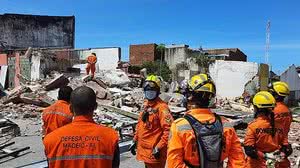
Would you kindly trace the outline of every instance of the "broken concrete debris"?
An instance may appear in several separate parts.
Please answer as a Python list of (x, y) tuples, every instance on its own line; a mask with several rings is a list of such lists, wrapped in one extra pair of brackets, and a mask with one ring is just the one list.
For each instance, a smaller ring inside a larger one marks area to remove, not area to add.
[[(98, 108), (95, 112), (94, 119), (97, 123), (112, 127), (118, 131), (122, 142), (127, 141), (132, 139), (139, 114), (143, 107), (144, 99), (143, 89), (137, 85), (133, 86), (132, 82), (126, 74), (115, 71), (104, 71), (110, 73), (97, 74), (95, 80), (88, 76), (69, 76), (65, 74), (52, 73), (47, 79), (27, 83), (24, 85), (19, 86), (12, 90), (4, 91), (8, 94), (1, 99), (0, 108), (0, 117), (13, 121), (30, 120), (30, 125), (41, 126), (40, 118), (43, 108), (52, 104), (58, 98), (58, 88), (64, 85), (69, 85), (74, 89), (80, 86), (86, 85), (94, 90), (97, 96)], [(215, 112), (227, 118), (231, 125), (238, 130), (238, 135), (243, 139), (247, 125), (253, 118), (253, 108), (243, 99), (239, 97), (231, 99), (224, 99), (218, 98), (214, 103), (216, 107)], [(181, 105), (185, 97), (178, 93), (174, 93), (176, 90), (176, 83), (173, 83), (170, 89), (175, 91), (162, 92), (160, 98), (168, 103), (174, 118), (182, 117), (186, 113), (186, 108)], [(299, 132), (300, 123), (293, 122), (290, 135), (294, 153), (290, 159), (293, 165), (296, 165), (300, 155), (300, 145), (298, 136)], [(25, 136), (41, 134), (40, 130), (31, 131), (27, 125), (21, 134)], [(299, 119), (300, 111), (298, 116), (296, 107), (294, 115), (294, 119)], [(0, 134), (9, 130), (8, 126), (3, 129), (0, 128)], [(0, 118), (0, 126), (2, 120)], [(140, 78), (135, 79), (140, 80)]]
[(98, 79), (99, 79), (107, 84), (108, 86), (113, 87), (120, 87), (129, 86), (127, 85), (131, 82), (130, 81), (128, 77), (125, 73), (124, 71), (116, 69), (117, 70), (101, 70), (98, 74), (97, 73), (95, 78)]
[(51, 81), (47, 84), (46, 83), (45, 90), (47, 91), (51, 90), (64, 86), (68, 85), (69, 81), (68, 78), (67, 78), (62, 74), (58, 76)]

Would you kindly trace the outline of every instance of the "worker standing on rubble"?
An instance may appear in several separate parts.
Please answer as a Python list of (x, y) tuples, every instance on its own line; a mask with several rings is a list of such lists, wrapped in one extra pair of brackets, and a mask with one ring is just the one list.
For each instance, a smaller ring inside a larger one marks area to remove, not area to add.
[(88, 168), (92, 167), (107, 168), (119, 168), (120, 156), (118, 144), (118, 136), (117, 132), (110, 128), (97, 124), (93, 121), (93, 112), (97, 107), (95, 92), (90, 87), (82, 86), (77, 88), (72, 92), (70, 101), (71, 105), (71, 110), (75, 115), (73, 122), (50, 133), (44, 138), (45, 152), (47, 157), (49, 168), (60, 168), (65, 167), (71, 168), (75, 167), (80, 168)]
[(95, 53), (91, 53), (91, 55), (87, 57), (87, 63), (86, 72), (88, 76), (90, 72), (91, 71), (92, 78), (94, 78), (95, 73), (96, 69), (97, 58)]
[(253, 101), (254, 108), (255, 114), (255, 119), (249, 124), (247, 129), (245, 138), (244, 145), (245, 152), (248, 156), (246, 160), (247, 168), (263, 168), (267, 167), (267, 161), (273, 163), (275, 162), (275, 168), (286, 168), (290, 167), (289, 165), (282, 167), (280, 163), (284, 157), (284, 152), (281, 152), (283, 147), (284, 137), (285, 136), (283, 133), (284, 131), (282, 126), (275, 123), (274, 114), (272, 110), (275, 106), (276, 101), (272, 94), (266, 91), (260, 91), (254, 96)]
[(289, 87), (287, 83), (280, 81), (276, 81), (278, 82), (271, 83), (269, 86), (269, 90), (272, 94), (274, 97), (276, 101), (276, 105), (273, 111), (275, 115), (275, 123), (278, 124), (282, 125), (284, 128), (284, 140), (282, 148), (282, 151), (285, 153), (286, 157), (284, 161), (279, 164), (283, 167), (286, 167), (286, 165), (290, 165), (290, 163), (287, 157), (291, 155), (293, 151), (291, 145), (288, 141), (288, 135), (292, 121), (292, 114), (287, 106), (284, 102), (285, 96), (286, 98), (289, 94)]
[(215, 96), (216, 92), (214, 83), (207, 74), (200, 74), (192, 77), (188, 84), (188, 104), (187, 106), (189, 111), (185, 114), (184, 118), (180, 118), (174, 121), (171, 127), (168, 146), (168, 151), (167, 164), (169, 168), (173, 168), (177, 167), (184, 168), (194, 167), (207, 168), (216, 168), (223, 167), (223, 162), (227, 157), (228, 159), (227, 167), (232, 168), (244, 168), (245, 164), (245, 157), (238, 137), (233, 127), (231, 127), (227, 121), (211, 111), (209, 107), (210, 100)]
[(70, 87), (68, 86), (64, 86), (59, 89), (58, 94), (58, 100), (52, 105), (44, 109), (42, 115), (42, 123), (43, 121), (42, 127), (43, 131), (43, 136), (47, 135), (48, 134), (56, 129), (72, 122), (73, 115), (70, 110), (70, 100), (71, 92), (74, 90)]
[(140, 113), (137, 126), (136, 127), (136, 132), (134, 138), (133, 143), (130, 148), (131, 153), (134, 155), (136, 154), (136, 147), (137, 149), (137, 160), (142, 161), (145, 163), (146, 168), (164, 168), (166, 160), (167, 154), (167, 145), (170, 127), (173, 120), (169, 109), (167, 104), (159, 98), (160, 90), (160, 86), (161, 80), (157, 77), (159, 76), (151, 75), (146, 78), (144, 89), (145, 99), (144, 106), (144, 110)]

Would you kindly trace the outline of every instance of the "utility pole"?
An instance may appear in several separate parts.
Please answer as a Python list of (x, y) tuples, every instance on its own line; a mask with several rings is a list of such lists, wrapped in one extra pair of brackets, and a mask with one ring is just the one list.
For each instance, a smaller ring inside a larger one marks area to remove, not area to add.
[(271, 24), (270, 20), (268, 20), (266, 28), (266, 39), (265, 54), (265, 63), (269, 65), (269, 56), (270, 42), (270, 28)]

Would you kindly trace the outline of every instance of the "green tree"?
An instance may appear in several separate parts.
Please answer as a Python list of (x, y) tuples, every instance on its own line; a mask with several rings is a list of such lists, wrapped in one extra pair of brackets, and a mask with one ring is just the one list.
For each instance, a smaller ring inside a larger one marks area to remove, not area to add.
[(191, 58), (193, 58), (193, 59), (197, 65), (201, 68), (202, 72), (200, 73), (208, 73), (209, 68), (210, 64), (211, 64), (215, 61), (213, 60), (209, 57), (203, 53), (201, 52), (192, 52), (191, 54)]
[(156, 49), (160, 55), (160, 63), (159, 70), (159, 74), (161, 77), (162, 70), (162, 66), (164, 54), (165, 48), (165, 44), (162, 43), (160, 44), (156, 47)]
[(171, 77), (171, 73), (172, 73), (168, 66), (166, 62), (162, 62), (158, 60), (157, 61), (151, 62), (144, 62), (142, 66), (142, 68), (146, 68), (147, 69), (147, 73), (148, 75), (152, 74), (161, 76), (165, 81), (168, 81)]

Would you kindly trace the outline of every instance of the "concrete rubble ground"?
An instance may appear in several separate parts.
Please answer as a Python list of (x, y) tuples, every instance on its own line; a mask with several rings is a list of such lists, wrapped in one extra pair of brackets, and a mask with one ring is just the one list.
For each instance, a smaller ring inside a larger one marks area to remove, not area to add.
[[(41, 137), (41, 113), (43, 109), (51, 104), (57, 99), (58, 90), (59, 86), (68, 85), (74, 88), (84, 85), (91, 87), (95, 92), (97, 96), (98, 108), (95, 112), (94, 119), (97, 123), (106, 125), (114, 128), (120, 133), (120, 142), (126, 142), (132, 139), (134, 132), (134, 127), (137, 122), (138, 114), (143, 109), (143, 89), (138, 87), (140, 82), (138, 77), (130, 77), (123, 72), (118, 70), (102, 71), (96, 74), (95, 79), (83, 75), (61, 74), (57, 72), (52, 72), (50, 76), (44, 80), (40, 80), (33, 82), (28, 82), (11, 90), (5, 90), (6, 95), (0, 99), (0, 144), (6, 143), (12, 141), (16, 142), (15, 147), (19, 147), (29, 146), (30, 150), (18, 157), (11, 157), (0, 160), (1, 167), (14, 167), (28, 164), (45, 159)], [(242, 143), (245, 133), (245, 129), (253, 117), (253, 110), (251, 106), (244, 102), (239, 98), (231, 100), (226, 100), (218, 99), (215, 103), (215, 112), (227, 118), (236, 129)], [(289, 136), (294, 150), (294, 152), (290, 158), (292, 165), (296, 166), (296, 162), (300, 160), (300, 143), (299, 139), (300, 129), (300, 108), (293, 109), (294, 119)], [(184, 96), (177, 93), (169, 92), (163, 92), (160, 97), (165, 101), (169, 103), (171, 111), (176, 117), (180, 117), (185, 112), (185, 108), (180, 107)], [(137, 162), (134, 157), (128, 153), (124, 153), (121, 157), (121, 167), (132, 167), (132, 163), (137, 167), (143, 167), (141, 163)], [(2, 129), (4, 123), (9, 127)]]

